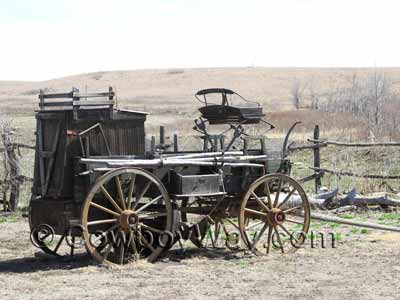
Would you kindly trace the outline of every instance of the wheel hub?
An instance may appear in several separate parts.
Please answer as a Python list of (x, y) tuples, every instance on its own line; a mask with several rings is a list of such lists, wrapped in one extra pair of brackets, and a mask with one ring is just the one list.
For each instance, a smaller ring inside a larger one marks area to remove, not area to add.
[(285, 215), (285, 213), (281, 210), (277, 208), (273, 208), (268, 215), (268, 220), (271, 224), (275, 226), (278, 225), (283, 224), (286, 218)]
[(130, 210), (124, 210), (121, 214), (119, 219), (120, 225), (123, 230), (127, 230), (129, 227), (129, 225), (138, 223), (139, 219), (137, 214), (134, 211)]

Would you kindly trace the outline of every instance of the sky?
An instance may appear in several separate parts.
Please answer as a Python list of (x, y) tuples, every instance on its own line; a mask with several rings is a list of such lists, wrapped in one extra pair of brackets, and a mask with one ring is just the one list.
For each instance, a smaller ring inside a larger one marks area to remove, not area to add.
[(46, 80), (70, 75), (100, 71), (167, 68), (242, 67), (254, 66), (273, 67), (381, 67), (400, 66), (400, 1), (394, 0), (109, 0), (0, 0), (0, 80)]

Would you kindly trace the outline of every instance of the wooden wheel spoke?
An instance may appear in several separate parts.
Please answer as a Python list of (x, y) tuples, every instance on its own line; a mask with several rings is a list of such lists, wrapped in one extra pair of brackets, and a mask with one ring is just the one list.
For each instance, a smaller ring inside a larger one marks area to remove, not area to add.
[(151, 213), (141, 214), (140, 217), (142, 219), (153, 219), (161, 217), (164, 217), (168, 215), (166, 212), (154, 212), (156, 213)]
[(279, 227), (291, 238), (293, 238), (297, 241), (295, 242), (299, 242), (297, 238), (292, 234), (294, 233), (290, 233), (286, 227), (282, 224), (279, 224)]
[(274, 207), (276, 207), (278, 203), (281, 189), (282, 188), (282, 184), (283, 180), (282, 177), (279, 177), (279, 181), (277, 191), (275, 196), (275, 200), (273, 206)]
[(245, 212), (259, 216), (266, 217), (267, 215), (266, 213), (260, 212), (252, 209), (246, 208), (245, 207)]
[(125, 201), (122, 188), (121, 181), (119, 176), (115, 176), (116, 187), (117, 187), (118, 198), (120, 201), (122, 209), (125, 210), (127, 209), (125, 202)]
[(252, 244), (251, 250), (254, 251), (256, 247), (256, 246), (260, 239), (263, 234), (264, 234), (266, 230), (269, 226), (268, 222), (267, 224), (266, 222), (265, 224), (257, 236), (253, 241), (253, 246)]
[(283, 210), (284, 213), (288, 213), (295, 210), (302, 208), (304, 208), (304, 205), (299, 205), (291, 208), (289, 208), (285, 210)]
[(94, 202), (91, 202), (90, 205), (99, 209), (112, 215), (119, 217), (120, 215), (120, 214), (105, 207), (98, 204)]
[(135, 240), (135, 236), (132, 230), (130, 229), (129, 228), (130, 238), (130, 245), (134, 254), (135, 261), (137, 259), (139, 255), (136, 244)]
[(142, 234), (140, 234), (140, 238), (147, 248), (149, 249), (154, 253), (156, 251), (152, 245), (144, 238)]
[(284, 249), (283, 244), (281, 240), (280, 234), (277, 228), (278, 227), (274, 227), (274, 229), (278, 242), (280, 246), (281, 252), (284, 253)]
[(253, 196), (262, 208), (267, 212), (271, 211), (270, 210), (268, 206), (266, 205), (265, 204), (262, 200), (263, 199), (261, 199), (256, 195), (254, 191), (252, 193)]
[(231, 224), (237, 229), (239, 230), (239, 226), (229, 218), (224, 219), (226, 220)]
[(268, 230), (267, 245), (267, 251), (266, 249), (267, 255), (270, 251), (270, 250), (272, 239), (272, 234), (273, 228), (271, 225)]
[(86, 224), (88, 225), (86, 226), (89, 226), (103, 224), (116, 223), (117, 221), (117, 219), (104, 219), (102, 220), (91, 221)]
[(244, 229), (247, 231), (250, 230), (266, 222), (264, 221), (260, 221), (256, 223), (248, 226)]
[(152, 183), (152, 181), (148, 181), (146, 185), (144, 187), (140, 193), (136, 198), (136, 200), (132, 208), (133, 209), (135, 209), (138, 204), (143, 196), (144, 196), (147, 191), (151, 185)]
[(163, 195), (161, 195), (153, 199), (144, 205), (142, 206), (137, 210), (136, 209), (136, 213), (138, 213), (142, 211), (146, 208), (153, 204), (155, 202), (156, 202), (162, 198), (163, 198)]
[(133, 194), (134, 192), (135, 184), (136, 174), (132, 174), (131, 176), (131, 180), (128, 193), (128, 201), (127, 206), (129, 210), (131, 207)]
[(121, 213), (122, 211), (121, 209), (109, 193), (103, 185), (101, 186), (101, 190), (106, 197), (107, 199), (113, 206), (117, 211)]
[(285, 220), (285, 222), (290, 222), (291, 223), (303, 225), (305, 223), (302, 222), (291, 219), (290, 219), (286, 217)]
[(227, 238), (229, 235), (229, 233), (225, 225), (221, 220), (219, 223), (224, 232), (224, 233), (226, 236)]
[(124, 243), (120, 243), (119, 246), (119, 248), (116, 248), (119, 250), (118, 257), (119, 261), (117, 262), (122, 265), (124, 262), (125, 251), (125, 247)]
[(294, 187), (280, 204), (279, 202), (278, 208), (282, 207), (290, 198), (296, 190)]
[(220, 222), (216, 222), (214, 225), (214, 237), (215, 238), (211, 239), (214, 249), (216, 247), (215, 243), (218, 241), (220, 234), (221, 230), (221, 226), (222, 227)]
[(271, 210), (273, 206), (272, 205), (271, 194), (268, 182), (267, 182), (263, 185), (266, 185), (264, 186), (264, 190), (266, 193), (268, 202), (268, 206)]

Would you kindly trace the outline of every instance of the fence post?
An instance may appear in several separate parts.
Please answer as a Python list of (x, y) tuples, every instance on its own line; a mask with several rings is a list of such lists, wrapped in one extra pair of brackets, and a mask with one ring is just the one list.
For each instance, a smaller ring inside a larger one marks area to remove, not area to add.
[[(14, 137), (15, 134), (9, 124), (3, 124), (1, 128), (1, 135), (2, 143), (4, 146), (4, 159), (5, 175), (3, 184), (2, 188), (3, 192), (3, 208), (6, 212), (6, 210), (15, 211), (18, 207), (20, 184), (20, 175), (19, 159), (15, 152)], [(9, 197), (7, 200), (7, 191), (9, 191)]]
[[(314, 168), (316, 168), (320, 169), (320, 147), (317, 147), (313, 149), (314, 159)], [(318, 193), (319, 189), (321, 186), (321, 180), (319, 176), (318, 175), (315, 179), (315, 192)], [(319, 125), (315, 125), (314, 132), (314, 137), (312, 137), (316, 140), (319, 140), (319, 136), (320, 132), (319, 129)], [(313, 171), (317, 174), (318, 172), (319, 174), (319, 170), (318, 170)], [(316, 142), (314, 142), (314, 144), (319, 144)]]
[(173, 136), (173, 140), (174, 152), (177, 153), (178, 151), (178, 134), (176, 133), (175, 132)]
[(160, 142), (161, 148), (165, 143), (165, 128), (164, 126), (160, 126)]
[(12, 211), (16, 211), (17, 207), (18, 207), (19, 197), (20, 184), (19, 181), (20, 173), (18, 157), (15, 152), (14, 146), (10, 145), (7, 148), (8, 161), (10, 169), (10, 175), (11, 185), (9, 203), (11, 212)]
[(156, 152), (156, 140), (155, 136), (151, 136), (151, 143), (150, 150), (152, 155), (154, 155)]

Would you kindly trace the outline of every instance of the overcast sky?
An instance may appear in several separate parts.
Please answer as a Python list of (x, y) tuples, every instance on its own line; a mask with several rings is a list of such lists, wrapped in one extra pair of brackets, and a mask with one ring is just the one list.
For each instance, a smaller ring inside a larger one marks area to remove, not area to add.
[(126, 70), (150, 68), (222, 67), (264, 66), (269, 67), (331, 67), (400, 66), (400, 1), (392, 0), (140, 0), (0, 0), (0, 80), (42, 80), (82, 73), (111, 70)]

